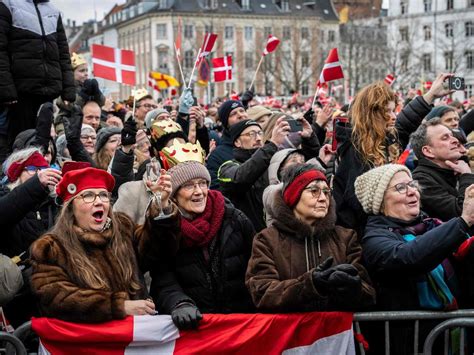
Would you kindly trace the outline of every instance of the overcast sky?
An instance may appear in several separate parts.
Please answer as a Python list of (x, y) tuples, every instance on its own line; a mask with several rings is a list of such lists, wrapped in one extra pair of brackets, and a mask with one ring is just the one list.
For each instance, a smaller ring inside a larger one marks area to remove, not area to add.
[[(76, 0), (51, 0), (62, 12), (65, 20), (66, 19), (76, 20), (77, 24), (81, 24), (85, 21), (95, 18), (95, 12), (98, 20), (102, 20), (104, 16), (116, 3), (120, 4), (125, 2), (125, 0), (81, 0), (80, 2)], [(389, 0), (383, 0), (383, 7), (387, 9)]]

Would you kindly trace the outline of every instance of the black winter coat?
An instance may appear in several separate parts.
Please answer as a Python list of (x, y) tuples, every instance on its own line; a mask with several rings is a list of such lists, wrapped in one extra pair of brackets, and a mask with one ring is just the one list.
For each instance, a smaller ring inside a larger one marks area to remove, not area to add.
[(226, 200), (225, 211), (221, 228), (216, 238), (219, 250), (220, 279), (215, 290), (211, 288), (210, 272), (205, 262), (204, 250), (199, 248), (190, 248), (180, 247), (175, 256), (170, 256), (169, 260), (151, 267), (152, 284), (150, 292), (160, 313), (170, 314), (175, 306), (183, 302), (190, 302), (194, 304), (204, 313), (235, 313), (250, 312), (254, 309), (252, 301), (245, 285), (245, 275), (248, 262), (251, 252), (253, 237), (255, 232), (251, 223), (242, 212), (235, 208)]
[(414, 241), (407, 243), (397, 229), (405, 228), (422, 222), (421, 216), (409, 222), (389, 217), (379, 215), (377, 216), (369, 216), (365, 233), (361, 241), (362, 247), (362, 256), (367, 269), (377, 291), (377, 305), (382, 310), (415, 310), (420, 309), (416, 284), (418, 278), (432, 270), (460, 246), (466, 239), (470, 230), (462, 218), (455, 218), (421, 235), (418, 235)]
[(61, 95), (64, 100), (75, 101), (75, 91), (73, 75), (68, 45), (59, 10), (58, 10), (46, 0), (27, 1), (23, 0), (9, 0), (0, 3), (0, 102), (7, 102), (17, 100), (19, 96), (28, 96), (32, 95), (45, 97), (51, 100)]
[(54, 201), (48, 196), (49, 192), (40, 182), (36, 175), (27, 181), (10, 191), (9, 187), (3, 186), (0, 189), (0, 228), (1, 232), (0, 243), (0, 252), (8, 256), (12, 257), (28, 250), (31, 244), (49, 229), (54, 224), (58, 209)]
[[(354, 183), (357, 177), (374, 167), (363, 161), (361, 156), (356, 150), (351, 140), (352, 132), (351, 128), (346, 127), (336, 126), (336, 133), (338, 144), (337, 152), (339, 161), (334, 177), (333, 184), (333, 195), (337, 205), (337, 224), (350, 229), (355, 229), (359, 236), (363, 234), (364, 229), (367, 217), (362, 208), (355, 194)], [(398, 139), (387, 137), (386, 147), (397, 142), (402, 150), (405, 148), (409, 141), (410, 134), (416, 130), (425, 116), (430, 112), (432, 106), (427, 104), (422, 96), (418, 96), (407, 105), (400, 113), (397, 117), (396, 126), (398, 134)], [(389, 163), (388, 158), (386, 163)]]
[(211, 180), (210, 189), (219, 189), (220, 186), (219, 181), (217, 176), (220, 166), (225, 162), (233, 159), (233, 144), (231, 139), (227, 130), (225, 130), (222, 136), (221, 142), (209, 156), (206, 163), (206, 167), (211, 175)]
[(442, 168), (436, 164), (422, 157), (418, 162), (418, 166), (413, 172), (413, 178), (419, 181), (421, 188), (420, 192), (422, 208), (430, 217), (438, 218), (444, 221), (450, 220), (450, 219), (461, 215), (464, 199), (465, 190), (472, 184), (474, 184), (474, 174), (469, 173), (460, 175), (455, 175), (454, 171)]

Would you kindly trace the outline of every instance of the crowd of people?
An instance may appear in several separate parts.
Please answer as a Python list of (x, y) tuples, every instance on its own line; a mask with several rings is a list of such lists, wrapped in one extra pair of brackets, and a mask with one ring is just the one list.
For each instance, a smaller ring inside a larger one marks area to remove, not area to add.
[[(2, 112), (0, 116), (0, 147), (3, 177), (0, 188), (0, 302), (3, 323), (17, 326), (37, 315), (77, 322), (95, 323), (138, 315), (170, 314), (179, 329), (197, 329), (204, 313), (229, 313), (386, 310), (450, 310), (473, 307), (474, 285), (474, 173), (474, 97), (461, 106), (449, 102), (450, 92), (445, 85), (451, 74), (440, 74), (426, 94), (404, 98), (384, 82), (372, 83), (358, 92), (351, 103), (342, 106), (333, 97), (309, 107), (297, 99), (268, 106), (249, 90), (239, 98), (217, 98), (209, 105), (197, 104), (188, 88), (178, 97), (155, 100), (145, 89), (135, 91), (131, 98), (114, 102), (104, 97), (81, 54), (68, 55), (60, 19), (55, 27), (49, 14), (48, 30), (56, 35), (42, 38), (55, 44), (46, 60), (50, 69), (25, 79), (29, 74), (14, 66), (2, 66)], [(392, 329), (393, 353), (411, 353), (410, 325), (402, 324)], [(8, 26), (5, 12), (10, 10), (3, 2), (0, 6), (0, 26)], [(0, 33), (0, 46), (7, 45), (8, 38)]]

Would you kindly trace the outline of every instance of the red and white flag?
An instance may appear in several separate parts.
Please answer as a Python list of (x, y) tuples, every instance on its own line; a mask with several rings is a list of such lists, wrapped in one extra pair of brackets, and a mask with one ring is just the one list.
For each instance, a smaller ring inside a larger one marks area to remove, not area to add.
[(224, 56), (226, 57), (214, 58), (213, 57), (212, 61), (214, 76), (214, 80), (215, 82), (219, 82), (229, 80), (233, 79), (232, 78), (232, 57), (230, 56)]
[(133, 86), (135, 85), (135, 74), (136, 70), (135, 63), (135, 56), (133, 51), (93, 44), (92, 47), (92, 59), (94, 76), (121, 83)]
[(148, 77), (148, 86), (154, 89), (155, 91), (160, 92), (160, 89), (157, 84), (155, 79), (150, 75), (152, 74), (149, 74)]
[(199, 52), (199, 54), (197, 60), (198, 63), (205, 57), (211, 53), (217, 38), (217, 34), (210, 33), (206, 33), (205, 35), (203, 44)]
[(337, 48), (331, 49), (323, 67), (320, 77), (317, 83), (318, 87), (327, 82), (344, 78), (341, 64), (339, 61), (338, 55)]
[(385, 77), (384, 81), (387, 85), (392, 86), (395, 81), (395, 78), (393, 74), (389, 74)]
[(174, 43), (176, 52), (176, 55), (179, 62), (181, 62), (181, 45), (182, 27), (182, 20), (180, 16), (178, 19), (178, 24), (177, 35)]
[(174, 326), (170, 316), (130, 316), (123, 320), (94, 324), (71, 323), (49, 318), (32, 318), (32, 328), (40, 338), (40, 353), (56, 355), (74, 354), (78, 355), (101, 354), (105, 355), (144, 354), (178, 355), (191, 354), (281, 354), (289, 355), (298, 354), (351, 355), (355, 354), (354, 337), (352, 327), (352, 314), (339, 312), (314, 312), (310, 313), (286, 314), (205, 314), (197, 330), (181, 331)]
[(262, 54), (264, 56), (272, 52), (276, 49), (280, 42), (280, 40), (276, 37), (270, 34), (268, 37), (266, 46)]

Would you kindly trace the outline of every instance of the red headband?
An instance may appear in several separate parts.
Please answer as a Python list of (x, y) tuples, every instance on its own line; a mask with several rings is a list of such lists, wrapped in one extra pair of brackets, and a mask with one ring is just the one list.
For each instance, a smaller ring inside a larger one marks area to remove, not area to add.
[(43, 167), (49, 167), (49, 165), (42, 155), (38, 152), (34, 152), (29, 158), (22, 162), (13, 162), (8, 169), (6, 174), (10, 182), (16, 181), (21, 174), (24, 169), (28, 166)]
[(315, 180), (322, 180), (327, 183), (326, 177), (321, 171), (317, 170), (308, 170), (295, 178), (286, 188), (283, 193), (283, 199), (285, 203), (291, 208), (295, 206), (300, 198), (303, 190), (309, 183)]

